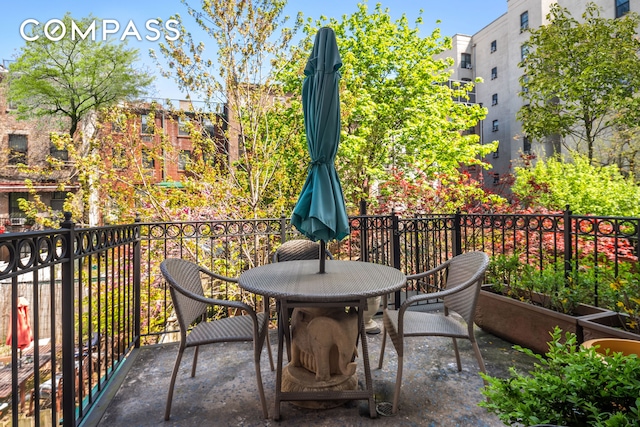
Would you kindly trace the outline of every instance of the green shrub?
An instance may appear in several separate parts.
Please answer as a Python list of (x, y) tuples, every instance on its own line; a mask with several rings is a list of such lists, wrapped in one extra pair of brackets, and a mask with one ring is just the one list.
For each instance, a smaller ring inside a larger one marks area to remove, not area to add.
[(534, 425), (539, 424), (553, 424), (565, 426), (640, 426), (640, 360), (637, 355), (624, 356), (620, 353), (599, 356), (594, 347), (586, 349), (578, 346), (575, 334), (566, 333), (565, 342), (561, 342), (562, 331), (557, 327), (552, 333), (552, 339), (549, 343), (549, 352), (543, 357), (519, 346), (513, 347), (537, 360), (532, 371), (525, 375), (511, 368), (509, 378), (497, 378), (481, 373), (487, 384), (481, 391), (487, 399), (478, 404), (495, 414), (506, 424)]

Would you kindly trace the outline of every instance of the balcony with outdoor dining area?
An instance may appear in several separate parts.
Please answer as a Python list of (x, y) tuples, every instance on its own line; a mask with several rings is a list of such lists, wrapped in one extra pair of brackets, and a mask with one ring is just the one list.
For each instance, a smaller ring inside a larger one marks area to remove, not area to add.
[[(77, 229), (68, 215), (61, 228), (0, 235), (0, 244), (9, 254), (0, 269), (6, 328), (18, 337), (19, 317), (9, 316), (19, 306), (27, 306), (31, 340), (23, 350), (20, 338), (4, 347), (1, 390), (5, 390), (0, 421), (6, 425), (51, 425), (55, 419), (63, 425), (274, 425), (360, 425), (375, 422), (385, 425), (503, 425), (498, 417), (477, 404), (483, 401), (481, 370), (494, 377), (508, 377), (511, 366), (526, 373), (536, 360), (514, 349), (513, 344), (473, 324), (476, 299), (498, 255), (525, 250), (533, 261), (537, 253), (528, 242), (577, 231), (563, 224), (581, 224), (581, 231), (601, 239), (602, 227), (587, 230), (585, 221), (596, 220), (564, 213), (539, 215), (458, 214), (405, 218), (395, 215), (349, 217), (349, 235), (322, 245), (301, 236), (288, 218), (235, 221), (200, 221), (133, 224)], [(610, 232), (607, 238), (628, 241), (632, 219), (608, 219), (621, 233)], [(451, 312), (444, 324), (454, 319), (455, 332), (437, 330), (446, 308)], [(556, 256), (576, 254), (577, 248), (557, 248)], [(427, 323), (414, 316), (435, 316)]]

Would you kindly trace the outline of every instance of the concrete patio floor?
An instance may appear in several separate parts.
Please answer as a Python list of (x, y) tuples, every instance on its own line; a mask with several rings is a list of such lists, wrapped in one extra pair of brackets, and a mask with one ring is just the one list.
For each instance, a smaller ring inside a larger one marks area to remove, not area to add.
[[(247, 343), (220, 344), (203, 347), (200, 351), (196, 376), (191, 379), (190, 372), (193, 349), (187, 349), (177, 378), (170, 421), (164, 422), (164, 411), (169, 381), (177, 350), (177, 343), (143, 347), (139, 350), (119, 389), (108, 396), (108, 402), (98, 405), (85, 424), (103, 427), (122, 426), (199, 426), (382, 426), (503, 426), (499, 419), (476, 404), (484, 398), (480, 391), (483, 385), (471, 347), (467, 340), (459, 340), (463, 371), (457, 372), (451, 339), (435, 337), (426, 339), (410, 339), (406, 350), (402, 389), (398, 414), (370, 419), (367, 401), (353, 401), (335, 409), (319, 410), (302, 409), (289, 402), (281, 403), (281, 420), (263, 419), (256, 386), (251, 345)], [(488, 373), (493, 376), (506, 376), (511, 365), (527, 372), (532, 365), (532, 359), (512, 349), (513, 345), (477, 329), (476, 333)], [(397, 366), (397, 355), (388, 340), (383, 369), (377, 369), (382, 335), (367, 335), (376, 402), (392, 400)], [(271, 372), (265, 348), (261, 362), (263, 380), (270, 413), (272, 415), (275, 390), (275, 372)], [(275, 330), (270, 336), (275, 359), (277, 350)], [(359, 381), (364, 382), (362, 361), (359, 357)]]

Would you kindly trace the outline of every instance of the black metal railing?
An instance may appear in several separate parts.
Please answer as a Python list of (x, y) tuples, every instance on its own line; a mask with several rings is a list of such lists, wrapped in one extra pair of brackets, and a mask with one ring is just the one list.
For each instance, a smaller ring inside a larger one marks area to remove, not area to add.
[[(177, 330), (168, 289), (159, 272), (159, 263), (168, 256), (193, 260), (221, 274), (236, 277), (244, 270), (270, 262), (273, 253), (284, 241), (299, 237), (286, 217), (274, 219), (146, 223), (79, 229), (67, 218), (60, 229), (0, 234), (0, 290), (7, 307), (0, 307), (6, 319), (11, 318), (11, 336), (18, 336), (18, 319), (9, 315), (17, 312), (20, 295), (28, 300), (34, 342), (39, 344), (21, 352), (16, 341), (11, 342), (10, 367), (0, 368), (0, 378), (8, 388), (4, 393), (4, 402), (9, 403), (14, 426), (21, 410), (32, 415), (37, 425), (50, 419), (68, 426), (81, 424), (131, 350), (139, 346), (171, 340)], [(580, 269), (597, 270), (605, 264), (616, 274), (621, 264), (637, 262), (637, 244), (640, 231), (639, 218), (574, 216), (568, 209), (560, 213), (515, 215), (497, 214), (450, 214), (408, 218), (395, 215), (359, 215), (350, 218), (351, 234), (341, 242), (330, 242), (327, 246), (335, 258), (391, 265), (409, 274), (430, 269), (457, 254), (471, 250), (483, 250), (493, 257), (512, 257), (541, 269), (560, 266), (567, 275)], [(259, 304), (260, 298), (227, 286), (228, 298), (240, 298)], [(406, 288), (396, 294), (395, 305), (403, 298), (403, 293), (426, 291), (409, 282)], [(41, 386), (53, 378), (52, 393), (45, 393)], [(10, 399), (22, 395), (31, 397), (26, 408), (20, 409), (25, 399)], [(594, 293), (596, 306), (599, 282), (596, 276)]]

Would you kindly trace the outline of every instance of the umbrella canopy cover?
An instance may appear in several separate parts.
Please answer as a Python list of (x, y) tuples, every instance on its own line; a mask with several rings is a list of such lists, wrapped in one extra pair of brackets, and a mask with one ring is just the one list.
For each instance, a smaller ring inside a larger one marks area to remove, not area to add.
[[(17, 334), (18, 338), (17, 343), (17, 347), (21, 350), (28, 347), (33, 340), (33, 337), (29, 319), (29, 303), (27, 299), (23, 297), (18, 297), (17, 322)], [(7, 337), (6, 344), (11, 346), (12, 340), (12, 334), (11, 321), (10, 323), (9, 332)]]
[(334, 31), (326, 27), (320, 29), (316, 36), (312, 52), (306, 64), (302, 95), (302, 101), (307, 141), (311, 159), (308, 175), (292, 215), (291, 222), (301, 233), (314, 241), (340, 240), (349, 234), (349, 227), (342, 189), (334, 164), (340, 137), (339, 69), (342, 65)]

